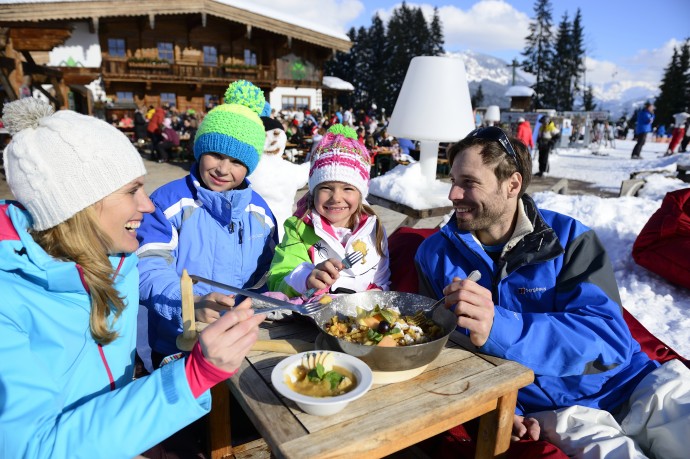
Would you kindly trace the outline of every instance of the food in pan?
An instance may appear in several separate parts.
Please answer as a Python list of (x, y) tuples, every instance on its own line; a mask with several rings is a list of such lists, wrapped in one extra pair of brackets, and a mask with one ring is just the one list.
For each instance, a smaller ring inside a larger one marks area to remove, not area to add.
[(378, 304), (370, 311), (357, 307), (357, 317), (345, 317), (333, 316), (328, 323), (324, 324), (324, 330), (331, 335), (341, 339), (365, 345), (373, 345), (390, 347), (414, 345), (431, 341), (443, 336), (443, 329), (433, 321), (425, 316), (424, 312), (420, 310), (413, 316), (402, 315), (396, 308), (388, 307), (381, 308)]

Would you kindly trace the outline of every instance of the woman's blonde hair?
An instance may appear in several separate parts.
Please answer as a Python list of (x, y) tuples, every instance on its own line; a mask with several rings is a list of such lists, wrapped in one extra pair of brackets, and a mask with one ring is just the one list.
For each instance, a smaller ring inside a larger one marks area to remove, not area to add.
[(55, 258), (75, 262), (81, 268), (83, 279), (91, 298), (90, 325), (91, 334), (94, 340), (104, 346), (117, 338), (118, 333), (108, 326), (108, 316), (114, 312), (113, 326), (125, 308), (124, 300), (114, 286), (115, 272), (108, 257), (108, 251), (112, 243), (111, 239), (100, 230), (96, 214), (98, 202), (77, 213), (66, 221), (46, 230), (33, 232), (32, 237), (48, 254)]
[[(357, 209), (350, 217), (348, 224), (349, 228), (353, 229), (359, 221), (363, 213), (368, 215), (377, 217), (376, 224), (376, 250), (379, 256), (387, 256), (384, 252), (383, 248), (384, 232), (380, 220), (374, 210), (369, 206), (364, 204), (360, 194), (360, 200)], [(308, 217), (311, 211), (315, 209), (313, 193), (307, 192), (305, 197), (306, 209), (301, 221), (305, 221)]]

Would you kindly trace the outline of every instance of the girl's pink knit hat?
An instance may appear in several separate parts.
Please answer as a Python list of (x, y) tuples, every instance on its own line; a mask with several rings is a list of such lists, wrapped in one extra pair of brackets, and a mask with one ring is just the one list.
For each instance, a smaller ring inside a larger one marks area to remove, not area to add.
[(369, 151), (357, 139), (357, 133), (351, 128), (338, 123), (330, 128), (318, 145), (312, 157), (309, 178), (309, 191), (313, 194), (315, 188), (321, 183), (331, 181), (345, 182), (354, 186), (361, 192), (363, 199), (368, 195), (371, 163)]

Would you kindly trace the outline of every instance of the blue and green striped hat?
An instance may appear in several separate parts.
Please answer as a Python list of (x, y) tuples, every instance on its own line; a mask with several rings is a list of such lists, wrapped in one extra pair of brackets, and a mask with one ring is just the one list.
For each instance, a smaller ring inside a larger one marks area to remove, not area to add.
[(247, 167), (249, 175), (254, 171), (262, 154), (265, 141), (265, 130), (259, 115), (264, 108), (265, 98), (262, 91), (252, 83), (244, 80), (238, 80), (230, 85), (225, 94), (225, 100), (223, 104), (212, 109), (204, 118), (196, 134), (194, 142), (194, 155), (197, 160), (205, 153), (219, 153), (237, 159)]

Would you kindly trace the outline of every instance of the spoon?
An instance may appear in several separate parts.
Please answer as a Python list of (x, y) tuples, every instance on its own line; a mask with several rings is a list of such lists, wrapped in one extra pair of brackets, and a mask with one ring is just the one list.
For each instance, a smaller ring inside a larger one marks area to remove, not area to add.
[[(481, 273), (477, 270), (473, 270), (468, 276), (466, 279), (469, 280), (476, 282), (480, 280), (481, 278)], [(440, 305), (444, 303), (446, 298), (447, 298), (447, 295), (446, 295), (431, 305), (431, 307), (427, 310), (431, 313), (433, 313), (436, 308)]]

